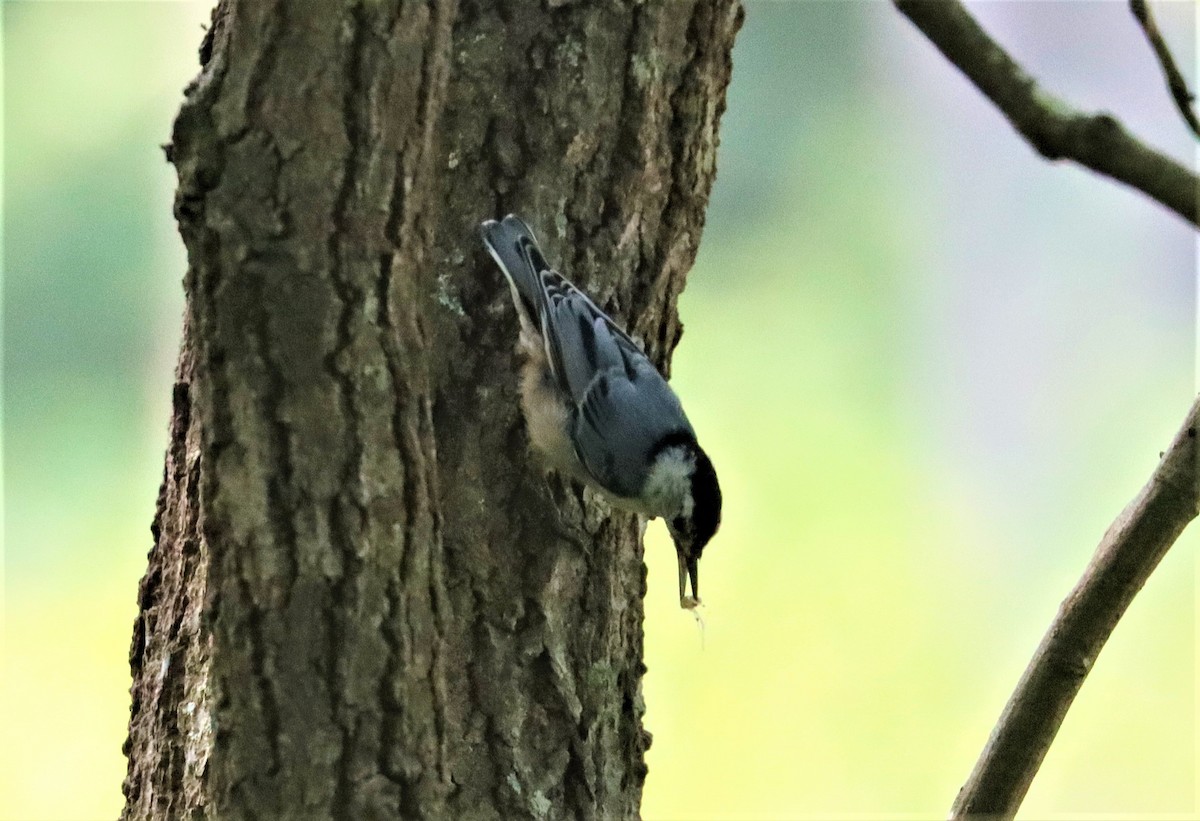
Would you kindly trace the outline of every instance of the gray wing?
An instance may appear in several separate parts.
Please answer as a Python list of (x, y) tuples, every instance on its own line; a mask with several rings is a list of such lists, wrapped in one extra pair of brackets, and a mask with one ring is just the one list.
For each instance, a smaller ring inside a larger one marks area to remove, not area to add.
[(551, 368), (573, 410), (571, 436), (578, 458), (595, 480), (615, 495), (628, 498), (640, 494), (653, 448), (668, 434), (693, 431), (675, 394), (654, 366), (630, 338), (582, 292), (555, 271), (541, 272), (543, 287), (542, 328)]
[(664, 379), (644, 356), (639, 354), (641, 361), (633, 363), (630, 369), (612, 370), (599, 374), (575, 413), (572, 440), (580, 460), (601, 485), (617, 496), (631, 498), (639, 496), (645, 482), (652, 452), (668, 435), (684, 432), (694, 435), (677, 397)]

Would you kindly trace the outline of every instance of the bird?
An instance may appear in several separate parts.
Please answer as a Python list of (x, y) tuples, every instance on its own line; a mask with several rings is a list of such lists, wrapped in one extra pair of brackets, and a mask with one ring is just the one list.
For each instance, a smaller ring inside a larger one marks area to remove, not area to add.
[(508, 282), (520, 325), (518, 347), (524, 358), (520, 379), (520, 400), (531, 444), (551, 467), (599, 491), (617, 507), (665, 521), (677, 552), (680, 607), (690, 610), (699, 605), (698, 564), (702, 553), (720, 525), (722, 497), (714, 466), (700, 444), (676, 394), (639, 346), (579, 288), (549, 265), (530, 226), (511, 213), (499, 221), (487, 219), (480, 226), (483, 243)]

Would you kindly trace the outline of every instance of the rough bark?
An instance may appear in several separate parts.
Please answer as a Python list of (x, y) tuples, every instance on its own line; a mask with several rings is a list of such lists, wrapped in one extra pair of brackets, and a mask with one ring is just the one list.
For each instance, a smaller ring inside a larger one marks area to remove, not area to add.
[(665, 365), (682, 332), (674, 306), (699, 243), (740, 7), (738, 0), (674, 0), (669, 3), (243, 2), (224, 0), (201, 50), (202, 71), (188, 90), (168, 151), (180, 174), (175, 213), (188, 251), (187, 312), (164, 480), (131, 653), (133, 679), (125, 817), (610, 818), (637, 816), (649, 737), (641, 726), (642, 602), (646, 587), (638, 521), (574, 485), (544, 475), (528, 453), (515, 395), (515, 317), (500, 278), (480, 249), (475, 228), (482, 218), (518, 210), (538, 228), (548, 252)]

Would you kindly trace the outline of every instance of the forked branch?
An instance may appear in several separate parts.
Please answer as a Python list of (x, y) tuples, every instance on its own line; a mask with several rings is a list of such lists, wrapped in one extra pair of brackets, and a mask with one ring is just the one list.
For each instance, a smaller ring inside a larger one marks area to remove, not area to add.
[(984, 95), (994, 103), (1014, 127), (1045, 159), (1067, 159), (1140, 190), (1200, 228), (1197, 203), (1199, 180), (1191, 170), (1133, 137), (1112, 114), (1080, 112), (1044, 91), (1010, 55), (988, 35), (957, 0), (893, 0), (898, 9), (912, 21), (952, 64), (958, 67)]

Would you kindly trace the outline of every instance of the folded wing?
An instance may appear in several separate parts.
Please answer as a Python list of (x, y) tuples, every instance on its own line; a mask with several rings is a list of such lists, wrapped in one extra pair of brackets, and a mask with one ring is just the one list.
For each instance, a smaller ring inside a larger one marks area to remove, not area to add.
[(483, 228), (485, 243), (510, 282), (518, 307), (540, 333), (553, 377), (571, 414), (570, 438), (581, 463), (599, 484), (619, 497), (632, 498), (640, 492), (651, 452), (668, 434), (693, 431), (673, 390), (633, 340), (570, 281), (550, 268), (530, 228), (520, 219), (510, 214), (500, 222), (488, 221)]

